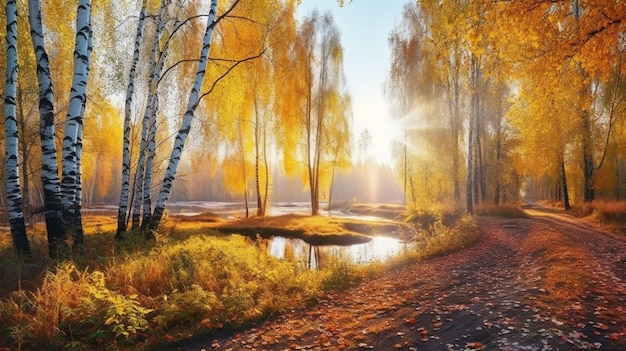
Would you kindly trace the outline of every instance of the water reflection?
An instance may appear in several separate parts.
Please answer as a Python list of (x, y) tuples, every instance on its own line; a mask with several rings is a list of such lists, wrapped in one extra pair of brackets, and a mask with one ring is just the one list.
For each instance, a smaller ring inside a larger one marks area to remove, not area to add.
[(300, 239), (290, 239), (282, 237), (275, 237), (269, 240), (269, 253), (276, 258), (299, 262), (307, 267), (314, 268), (323, 267), (325, 263), (329, 262), (337, 258), (341, 258), (357, 264), (365, 264), (377, 261), (384, 261), (392, 257), (397, 255), (407, 248), (409, 244), (405, 243), (394, 238), (388, 237), (377, 236), (367, 243), (348, 246), (312, 246)]

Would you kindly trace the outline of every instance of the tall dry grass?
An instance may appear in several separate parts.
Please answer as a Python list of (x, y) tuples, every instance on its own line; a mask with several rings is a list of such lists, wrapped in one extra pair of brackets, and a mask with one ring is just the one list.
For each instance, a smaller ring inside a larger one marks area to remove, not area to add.
[(589, 217), (600, 222), (611, 225), (626, 226), (626, 201), (607, 201), (597, 200), (592, 202), (573, 206), (574, 214), (581, 217)]

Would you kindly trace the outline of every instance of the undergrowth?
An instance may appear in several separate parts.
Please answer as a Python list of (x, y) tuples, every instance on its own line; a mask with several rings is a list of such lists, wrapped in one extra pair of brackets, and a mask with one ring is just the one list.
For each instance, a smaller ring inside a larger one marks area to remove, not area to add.
[(573, 206), (573, 214), (579, 217), (590, 217), (597, 221), (611, 225), (626, 227), (626, 201), (612, 201), (610, 202), (597, 200), (589, 203), (579, 204)]
[(431, 222), (413, 222), (420, 233), (415, 247), (384, 263), (358, 266), (343, 258), (334, 258), (321, 270), (310, 270), (291, 253), (282, 261), (271, 256), (261, 242), (235, 235), (227, 236), (190, 234), (184, 230), (173, 230), (159, 236), (157, 241), (147, 242), (139, 235), (128, 234), (127, 240), (115, 242), (111, 233), (98, 230), (85, 236), (87, 254), (70, 261), (58, 264), (45, 258), (45, 237), (42, 232), (35, 233), (31, 239), (34, 255), (30, 262), (19, 262), (7, 241), (0, 242), (0, 338), (0, 349), (26, 350), (35, 349), (58, 350), (125, 350), (142, 348), (166, 341), (172, 341), (224, 328), (238, 328), (294, 308), (312, 305), (326, 291), (346, 289), (363, 280), (398, 266), (463, 248), (478, 240), (479, 234), (473, 217), (462, 216), (452, 225), (443, 224), (449, 217), (439, 216)]

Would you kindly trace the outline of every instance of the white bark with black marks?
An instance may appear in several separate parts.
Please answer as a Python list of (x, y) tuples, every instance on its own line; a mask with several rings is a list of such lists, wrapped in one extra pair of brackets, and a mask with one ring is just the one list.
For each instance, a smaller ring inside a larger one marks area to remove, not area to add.
[(176, 136), (166, 172), (162, 184), (151, 220), (150, 225), (150, 229), (156, 229), (159, 225), (165, 209), (165, 204), (169, 196), (175, 178), (178, 165), (184, 148), (185, 142), (189, 134), (195, 111), (200, 101), (201, 95), (201, 90), (205, 75), (215, 22), (218, 0), (211, 0), (211, 5), (199, 61), (194, 83), (190, 93), (186, 110), (179, 130)]
[(31, 37), (37, 64), (37, 72), (39, 91), (40, 133), (42, 157), (42, 165), (41, 174), (44, 199), (44, 210), (49, 248), (49, 253), (52, 258), (57, 258), (63, 255), (67, 249), (65, 241), (65, 228), (63, 222), (63, 204), (61, 199), (55, 139), (55, 134), (53, 98), (53, 89), (48, 58), (45, 45), (39, 0), (29, 0), (29, 21), (31, 32)]
[(137, 170), (135, 176), (135, 180), (134, 189), (135, 197), (133, 201), (131, 219), (131, 229), (137, 229), (140, 227), (141, 207), (144, 200), (144, 191), (150, 191), (150, 189), (144, 189), (144, 179), (146, 172), (147, 152), (147, 148), (149, 140), (150, 120), (155, 102), (156, 88), (160, 73), (158, 68), (161, 60), (157, 61), (157, 57), (159, 53), (159, 45), (164, 26), (163, 17), (168, 0), (162, 0), (157, 19), (157, 28), (155, 33), (150, 62), (150, 75), (148, 85), (148, 98), (146, 107), (142, 121), (141, 137)]
[(123, 144), (122, 180), (120, 195), (120, 202), (118, 212), (118, 222), (116, 235), (117, 239), (121, 238), (121, 233), (126, 231), (126, 216), (128, 208), (130, 181), (130, 157), (130, 139), (132, 119), (132, 105), (135, 87), (135, 81), (137, 74), (137, 65), (139, 61), (140, 50), (143, 39), (142, 34), (145, 21), (147, 0), (143, 0), (136, 31), (133, 55), (126, 92), (125, 106)]
[(16, 99), (18, 72), (18, 63), (17, 40), (18, 31), (17, 20), (17, 8), (15, 0), (8, 0), (6, 4), (6, 30), (7, 52), (5, 96), (4, 102), (5, 122), (5, 174), (9, 220), (14, 248), (20, 257), (29, 256), (31, 252), (26, 232), (23, 212), (19, 173), (18, 150), (19, 141), (18, 134), (18, 125), (16, 115)]
[(82, 245), (83, 239), (81, 213), (81, 176), (82, 144), (84, 114), (87, 96), (87, 90), (92, 46), (91, 15), (90, 0), (79, 0), (76, 21), (76, 37), (74, 55), (74, 70), (72, 86), (70, 93), (70, 101), (65, 124), (65, 134), (63, 139), (62, 152), (63, 157), (62, 166), (61, 192), (64, 206), (64, 221), (67, 228), (73, 235), (75, 245)]

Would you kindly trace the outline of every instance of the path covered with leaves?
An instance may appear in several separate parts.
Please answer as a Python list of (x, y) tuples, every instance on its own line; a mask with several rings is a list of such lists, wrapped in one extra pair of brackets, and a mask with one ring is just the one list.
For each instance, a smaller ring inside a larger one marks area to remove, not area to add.
[(292, 312), (239, 334), (193, 341), (178, 350), (346, 350), (360, 349), (391, 350), (566, 350), (587, 349), (626, 350), (626, 242), (619, 235), (598, 229), (569, 217), (530, 209), (531, 219), (478, 218), (483, 238), (477, 245), (459, 252), (407, 266), (343, 292), (330, 294), (312, 309)]

